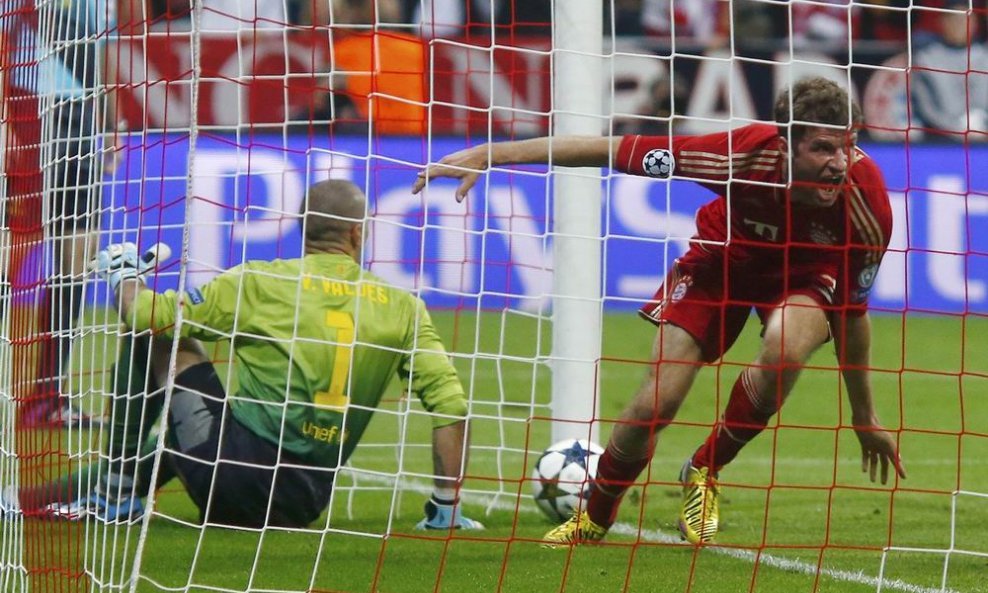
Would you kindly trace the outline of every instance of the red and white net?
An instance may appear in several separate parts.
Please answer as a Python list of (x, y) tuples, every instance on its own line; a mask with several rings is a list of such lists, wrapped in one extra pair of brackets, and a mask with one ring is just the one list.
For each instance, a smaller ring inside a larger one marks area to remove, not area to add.
[[(714, 547), (694, 548), (678, 542), (679, 466), (715, 425), (739, 372), (753, 359), (758, 343), (757, 318), (726, 358), (704, 369), (675, 422), (664, 431), (654, 460), (632, 488), (600, 553), (550, 556), (534, 544), (550, 526), (530, 496), (532, 465), (551, 440), (552, 313), (554, 239), (552, 175), (545, 167), (518, 167), (485, 175), (463, 205), (453, 199), (455, 184), (434, 181), (423, 196), (409, 193), (420, 167), (468, 145), (551, 134), (558, 116), (552, 93), (573, 83), (556, 78), (552, 2), (261, 1), (79, 2), (108, 17), (107, 24), (65, 39), (62, 2), (5, 0), (0, 17), (3, 311), (0, 351), (0, 488), (44, 496), (45, 485), (107, 455), (111, 429), (24, 421), (23, 409), (61, 396), (77, 410), (99, 416), (114, 388), (110, 372), (119, 352), (120, 328), (99, 282), (84, 282), (78, 319), (53, 332), (61, 305), (50, 297), (66, 216), (47, 199), (68, 183), (94, 195), (99, 242), (170, 243), (176, 255), (150, 282), (159, 289), (198, 285), (245, 260), (299, 256), (298, 209), (306, 186), (326, 177), (351, 179), (369, 195), (370, 240), (363, 259), (370, 270), (426, 299), (470, 397), (472, 448), (462, 496), (465, 512), (489, 525), (479, 533), (414, 532), (432, 477), (429, 422), (417, 402), (392, 388), (348, 467), (339, 473), (332, 505), (317, 522), (289, 536), (274, 527), (251, 533), (198, 524), (198, 512), (176, 481), (149, 497), (150, 519), (130, 525), (58, 522), (29, 513), (6, 513), (0, 523), (0, 588), (13, 591), (408, 590), (485, 587), (524, 590), (531, 582), (551, 590), (978, 591), (988, 548), (979, 530), (988, 518), (986, 349), (988, 337), (988, 192), (983, 141), (988, 137), (988, 66), (984, 6), (910, 2), (612, 1), (605, 8), (602, 60), (606, 134), (697, 134), (771, 119), (774, 97), (795, 79), (822, 74), (849, 89), (866, 114), (860, 142), (886, 175), (895, 221), (891, 244), (872, 292), (874, 404), (900, 444), (909, 478), (878, 487), (859, 474), (860, 458), (836, 361), (828, 345), (808, 363), (786, 407), (723, 474), (722, 531)], [(696, 208), (715, 196), (686, 180), (648, 180), (602, 171), (600, 346), (597, 430), (603, 443), (649, 365), (653, 328), (633, 315), (689, 245)], [(56, 115), (68, 109), (93, 110), (76, 129), (89, 140), (66, 153)], [(228, 346), (221, 343), (208, 350), (228, 388), (233, 375)], [(58, 84), (66, 63), (90, 73), (71, 94)], [(65, 161), (91, 159), (93, 167), (66, 180)], [(69, 363), (55, 365), (62, 333), (73, 343)], [(79, 494), (95, 486), (89, 478), (64, 487)], [(951, 35), (958, 23), (974, 23), (964, 36)], [(408, 561), (428, 575), (408, 576)]]

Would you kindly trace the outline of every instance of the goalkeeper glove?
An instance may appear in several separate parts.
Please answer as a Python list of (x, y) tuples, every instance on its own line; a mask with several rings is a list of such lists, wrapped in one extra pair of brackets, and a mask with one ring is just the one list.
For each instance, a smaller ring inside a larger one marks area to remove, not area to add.
[(426, 516), (415, 527), (419, 530), (440, 530), (459, 529), (480, 530), (484, 529), (483, 524), (462, 515), (459, 500), (445, 501), (433, 496), (425, 503), (424, 510)]
[(166, 245), (158, 243), (139, 257), (136, 244), (129, 242), (117, 244), (112, 244), (98, 252), (97, 256), (89, 264), (89, 270), (108, 282), (111, 291), (115, 295), (121, 282), (126, 279), (137, 279), (143, 283), (142, 275), (155, 267), (158, 262), (166, 259), (170, 254), (170, 249)]

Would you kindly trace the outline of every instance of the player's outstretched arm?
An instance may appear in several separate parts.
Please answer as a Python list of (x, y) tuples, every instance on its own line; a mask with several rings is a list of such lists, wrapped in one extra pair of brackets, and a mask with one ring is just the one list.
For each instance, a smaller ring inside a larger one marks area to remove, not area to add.
[(870, 380), (871, 325), (869, 315), (865, 314), (858, 316), (838, 315), (840, 322), (835, 333), (835, 343), (852, 411), (852, 422), (862, 450), (862, 472), (868, 473), (873, 483), (880, 473), (881, 483), (887, 484), (891, 465), (900, 478), (906, 478), (906, 473), (898, 449), (896, 438), (882, 427), (874, 408)]
[(599, 167), (610, 166), (621, 137), (565, 136), (535, 138), (526, 140), (487, 143), (452, 153), (419, 173), (412, 190), (416, 194), (424, 189), (428, 180), (441, 177), (460, 179), (460, 184), (456, 192), (456, 201), (462, 201), (476, 182), (480, 174), (490, 167), (517, 164), (546, 164), (550, 162), (555, 165), (573, 167)]
[(435, 477), (435, 489), (433, 494), (424, 506), (425, 518), (418, 523), (416, 529), (470, 529), (477, 530), (484, 529), (484, 525), (463, 515), (458, 496), (463, 467), (466, 460), (467, 442), (466, 420), (462, 420), (451, 424), (434, 428), (432, 445)]

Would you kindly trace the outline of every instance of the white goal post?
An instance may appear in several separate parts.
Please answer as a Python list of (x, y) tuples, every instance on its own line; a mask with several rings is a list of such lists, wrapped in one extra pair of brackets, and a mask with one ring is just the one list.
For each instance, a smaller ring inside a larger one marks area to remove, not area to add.
[[(597, 363), (601, 354), (601, 276), (602, 254), (601, 226), (602, 186), (594, 181), (601, 172), (591, 168), (572, 169), (557, 167), (553, 169), (554, 184), (553, 224), (553, 313), (552, 392), (553, 442), (569, 438), (585, 438), (595, 442), (599, 439), (599, 426), (593, 421), (599, 417), (599, 377)], [(592, 0), (554, 3), (553, 49), (554, 53), (552, 84), (555, 114), (552, 121), (554, 136), (575, 135), (598, 136), (606, 131), (603, 116), (604, 78), (602, 9)]]

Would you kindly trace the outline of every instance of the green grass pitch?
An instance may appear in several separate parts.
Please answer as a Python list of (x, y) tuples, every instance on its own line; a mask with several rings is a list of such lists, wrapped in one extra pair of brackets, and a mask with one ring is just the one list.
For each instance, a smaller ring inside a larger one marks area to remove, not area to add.
[[(879, 414), (888, 429), (901, 430), (901, 450), (909, 478), (887, 486), (871, 483), (860, 470), (860, 456), (830, 344), (814, 357), (780, 416), (723, 472), (722, 527), (717, 547), (700, 549), (678, 542), (675, 527), (680, 495), (674, 480), (681, 461), (702, 441), (719, 412), (742, 365), (753, 358), (759, 341), (755, 319), (725, 361), (703, 371), (675, 424), (663, 433), (653, 463), (627, 497), (607, 544), (568, 550), (542, 550), (537, 541), (552, 525), (536, 510), (527, 480), (535, 453), (549, 444), (548, 367), (529, 361), (550, 352), (549, 322), (520, 314), (435, 314), (474, 402), (473, 451), (464, 510), (489, 526), (483, 533), (424, 533), (412, 531), (429, 487), (429, 424), (416, 413), (404, 425), (395, 412), (404, 408), (397, 387), (351, 462), (357, 473), (340, 476), (332, 510), (306, 532), (247, 532), (197, 526), (197, 511), (176, 484), (161, 492), (145, 538), (138, 592), (286, 591), (382, 592), (545, 591), (839, 592), (898, 591), (917, 593), (937, 591), (988, 592), (988, 351), (988, 322), (984, 318), (875, 316), (873, 389)], [(641, 377), (654, 332), (651, 326), (626, 313), (605, 316), (600, 400), (602, 441)], [(130, 569), (141, 533), (139, 528), (88, 524), (85, 529), (83, 560), (95, 585), (119, 584)], [(401, 471), (402, 490), (397, 493), (384, 475)], [(409, 445), (399, 451), (395, 445), (402, 437)]]

